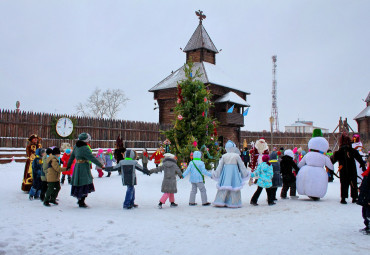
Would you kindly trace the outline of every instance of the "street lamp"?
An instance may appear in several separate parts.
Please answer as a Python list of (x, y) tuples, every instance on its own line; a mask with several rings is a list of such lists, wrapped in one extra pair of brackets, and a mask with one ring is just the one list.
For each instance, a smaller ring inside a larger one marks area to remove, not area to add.
[(273, 149), (273, 131), (274, 117), (272, 116), (269, 118), (270, 122), (271, 136), (271, 152)]

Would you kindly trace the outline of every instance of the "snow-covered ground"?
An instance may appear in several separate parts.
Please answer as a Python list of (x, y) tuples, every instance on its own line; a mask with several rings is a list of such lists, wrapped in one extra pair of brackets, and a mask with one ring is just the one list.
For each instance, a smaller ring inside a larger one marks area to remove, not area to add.
[[(122, 210), (122, 204), (126, 190), (122, 185), (117, 172), (113, 173), (111, 178), (97, 178), (97, 172), (93, 170), (96, 192), (90, 194), (86, 201), (90, 208), (86, 209), (78, 208), (75, 198), (70, 196), (70, 185), (64, 184), (59, 194), (59, 205), (46, 209), (39, 200), (29, 201), (27, 195), (20, 190), (24, 163), (12, 163), (0, 166), (0, 254), (138, 254), (154, 255), (159, 254), (324, 254), (368, 254), (370, 247), (370, 237), (357, 232), (363, 225), (360, 206), (350, 203), (345, 205), (339, 204), (339, 180), (329, 184), (328, 192), (325, 198), (318, 202), (314, 202), (302, 196), (299, 200), (279, 200), (275, 206), (267, 206), (265, 191), (261, 196), (257, 207), (249, 205), (249, 201), (257, 186), (245, 186), (242, 192), (243, 208), (233, 209), (195, 206), (189, 208), (188, 201), (191, 186), (187, 179), (178, 181), (178, 192), (175, 196), (179, 208), (170, 208), (167, 203), (162, 210), (157, 209), (157, 203), (162, 194), (160, 191), (163, 174), (155, 174), (147, 177), (138, 172), (138, 184), (136, 188), (136, 202), (140, 208), (131, 210)], [(206, 184), (209, 201), (213, 201), (216, 193), (215, 182), (207, 177)], [(201, 204), (199, 192), (196, 201)]]

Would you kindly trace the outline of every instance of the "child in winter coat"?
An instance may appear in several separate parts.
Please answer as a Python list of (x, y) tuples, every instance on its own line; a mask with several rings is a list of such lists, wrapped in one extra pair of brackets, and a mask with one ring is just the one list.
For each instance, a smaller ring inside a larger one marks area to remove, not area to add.
[[(296, 174), (298, 173), (299, 169), (295, 162), (294, 161), (294, 154), (292, 150), (289, 149), (284, 152), (284, 155), (280, 163), (280, 169), (283, 179), (283, 186), (281, 191), (281, 195), (280, 195), (282, 199), (287, 199), (287, 193), (290, 188), (290, 197), (293, 198), (298, 198), (298, 196), (296, 196)], [(296, 172), (295, 173), (294, 175), (293, 171), (293, 167)]]
[(52, 149), (47, 147), (46, 152), (42, 159), (43, 165), (42, 164), (41, 181), (41, 188), (40, 199), (43, 203), (47, 189), (47, 178), (46, 178), (48, 166), (47, 162), (47, 158), (51, 155), (52, 155)]
[(256, 191), (252, 197), (250, 203), (255, 206), (257, 206), (258, 199), (264, 187), (266, 191), (268, 199), (268, 204), (270, 205), (274, 205), (273, 189), (271, 189), (272, 185), (272, 179), (274, 174), (272, 165), (269, 162), (269, 156), (267, 155), (263, 155), (262, 158), (262, 163), (258, 165), (256, 171), (252, 172), (251, 177), (258, 177), (258, 179), (257, 183), (258, 187)]
[(132, 150), (125, 150), (125, 156), (124, 160), (120, 160), (118, 164), (114, 168), (113, 166), (113, 171), (119, 170), (120, 168), (121, 172), (122, 182), (123, 186), (127, 186), (126, 196), (123, 205), (123, 209), (129, 209), (139, 207), (134, 203), (135, 199), (135, 190), (134, 186), (137, 185), (136, 169), (144, 173), (145, 174), (150, 175), (148, 169), (142, 167), (135, 159), (135, 152)]
[(363, 179), (359, 189), (359, 195), (357, 203), (358, 204), (362, 206), (362, 216), (364, 220), (365, 228), (364, 228), (359, 231), (363, 233), (363, 234), (370, 235), (370, 179), (369, 181), (370, 175), (370, 158), (368, 158), (368, 163), (367, 169), (366, 171), (362, 173)]
[(147, 165), (149, 160), (149, 156), (146, 148), (144, 148), (142, 155), (142, 163), (144, 168), (147, 168)]
[(161, 162), (161, 159), (165, 157), (164, 156), (162, 152), (161, 153), (161, 148), (158, 148), (156, 152), (150, 157), (150, 159), (151, 161), (154, 157), (154, 162), (156, 166), (157, 168)]
[[(104, 153), (103, 149), (99, 149), (97, 154), (96, 157), (99, 162), (104, 166), (106, 165), (105, 156), (104, 158), (103, 151)], [(98, 177), (100, 178), (104, 176), (103, 171), (101, 167), (97, 165), (96, 164), (96, 169), (98, 172)]]
[(42, 167), (43, 163), (42, 159), (45, 154), (45, 149), (37, 149), (35, 154), (36, 156), (33, 162), (32, 163), (32, 171), (33, 181), (32, 186), (29, 193), (29, 199), (31, 200), (40, 198), (41, 190), (42, 187), (41, 174), (43, 171)]
[(273, 151), (270, 155), (270, 162), (273, 168), (273, 170), (272, 187), (270, 188), (272, 191), (273, 198), (274, 202), (276, 199), (277, 201), (276, 194), (278, 187), (282, 187), (282, 180), (280, 170), (280, 164), (278, 161), (278, 152), (277, 154), (275, 147)]
[(189, 164), (189, 165), (186, 170), (183, 174), (183, 178), (189, 174), (190, 172), (190, 177), (189, 181), (190, 181), (192, 185), (192, 189), (190, 194), (189, 203), (190, 206), (194, 206), (198, 204), (195, 203), (195, 199), (198, 188), (201, 194), (202, 204), (204, 206), (209, 206), (210, 204), (207, 200), (206, 188), (205, 187), (204, 175), (206, 175), (212, 178), (212, 174), (207, 171), (205, 167), (205, 165), (203, 161), (201, 161), (201, 152), (199, 151), (195, 151), (193, 155), (193, 159)]
[(110, 177), (111, 175), (111, 171), (113, 167), (113, 162), (116, 162), (115, 158), (114, 160), (112, 149), (107, 149), (107, 151), (105, 155), (105, 163), (106, 161), (105, 171), (107, 171), (108, 172), (107, 177)]
[(61, 187), (60, 184), (60, 178), (61, 172), (66, 170), (66, 168), (62, 168), (59, 161), (60, 155), (60, 149), (56, 147), (52, 150), (52, 154), (47, 160), (48, 167), (47, 172), (47, 177), (48, 187), (44, 200), (44, 205), (50, 207), (50, 203), (52, 203), (58, 206), (58, 202), (56, 200), (57, 197)]
[(182, 180), (182, 173), (180, 169), (177, 165), (177, 162), (174, 155), (169, 153), (165, 153), (167, 154), (164, 154), (164, 158), (162, 166), (160, 166), (154, 169), (150, 170), (150, 174), (164, 171), (164, 175), (162, 185), (161, 192), (163, 192), (164, 193), (158, 205), (158, 209), (162, 209), (162, 204), (166, 204), (165, 203), (168, 198), (171, 204), (170, 207), (175, 207), (178, 205), (175, 203), (174, 194), (177, 193), (177, 186), (176, 175), (178, 175)]
[[(61, 162), (66, 169), (68, 162), (71, 155), (71, 149), (66, 149), (64, 154), (63, 155), (61, 159)], [(71, 171), (64, 171), (66, 172), (62, 172), (61, 184), (64, 184), (66, 174), (67, 176), (69, 185), (71, 182), (71, 175), (73, 174), (69, 172)]]

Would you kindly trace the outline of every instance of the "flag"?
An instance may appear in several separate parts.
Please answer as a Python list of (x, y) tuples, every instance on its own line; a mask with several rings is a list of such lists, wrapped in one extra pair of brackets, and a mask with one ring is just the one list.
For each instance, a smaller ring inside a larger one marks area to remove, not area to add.
[(234, 106), (236, 105), (231, 106), (233, 107), (229, 107), (231, 108), (227, 110), (229, 111), (226, 112), (231, 113), (232, 113), (234, 109)]
[(249, 109), (248, 107), (243, 113), (244, 118), (246, 116), (247, 116)]

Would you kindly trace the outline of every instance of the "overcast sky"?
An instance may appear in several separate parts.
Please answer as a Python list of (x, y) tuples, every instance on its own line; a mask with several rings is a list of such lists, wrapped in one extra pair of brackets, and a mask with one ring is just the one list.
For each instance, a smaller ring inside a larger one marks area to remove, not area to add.
[(272, 55), (277, 54), (278, 110), (281, 130), (299, 118), (303, 120), (312, 120), (316, 126), (334, 129), (340, 116), (348, 117), (350, 125), (357, 131), (357, 124), (352, 119), (366, 107), (363, 100), (370, 91), (370, 25), (370, 1), (326, 0), (289, 0), (191, 1), (166, 1), (82, 0), (35, 1), (0, 0), (0, 108), (15, 109), (16, 100), (21, 101), (21, 110), (73, 114), (77, 103), (84, 102), (95, 88), (122, 88), (131, 100), (119, 115), (122, 119), (158, 122), (158, 110), (154, 111), (153, 94), (147, 91), (185, 62), (185, 54), (179, 48), (184, 48), (199, 23), (193, 11), (201, 9), (207, 17), (203, 24), (217, 48), (223, 51), (216, 55), (216, 64), (242, 85), (241, 89), (252, 92), (247, 100), (251, 107), (243, 129), (258, 131), (269, 128), (269, 117), (271, 113)]

